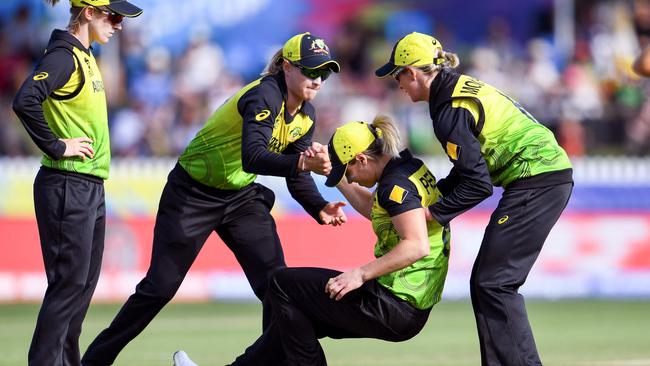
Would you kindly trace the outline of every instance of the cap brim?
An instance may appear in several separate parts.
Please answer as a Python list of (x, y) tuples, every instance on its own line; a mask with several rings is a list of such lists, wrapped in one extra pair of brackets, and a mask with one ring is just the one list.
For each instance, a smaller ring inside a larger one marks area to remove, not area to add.
[(344, 165), (339, 165), (333, 166), (328, 176), (327, 177), (325, 184), (328, 187), (334, 187), (338, 185), (341, 181), (346, 172), (348, 164), (342, 164)]
[(380, 78), (383, 78), (393, 73), (393, 72), (399, 67), (390, 62), (386, 63), (386, 64), (379, 68), (375, 71), (375, 75)]
[(110, 10), (116, 13), (126, 17), (137, 17), (144, 11), (140, 8), (124, 0), (119, 0), (117, 1), (111, 1), (106, 7)]
[(298, 62), (300, 65), (310, 69), (316, 69), (321, 68), (325, 66), (329, 67), (333, 72), (338, 73), (340, 70), (340, 66), (338, 62), (333, 60), (328, 57), (308, 57), (303, 59)]

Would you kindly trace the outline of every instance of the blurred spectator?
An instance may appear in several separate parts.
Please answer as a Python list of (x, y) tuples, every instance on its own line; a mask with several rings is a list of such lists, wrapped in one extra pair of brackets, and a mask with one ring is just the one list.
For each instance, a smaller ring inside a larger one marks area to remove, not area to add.
[(171, 56), (168, 50), (163, 47), (157, 47), (147, 51), (146, 62), (146, 72), (135, 76), (130, 93), (133, 98), (151, 108), (156, 108), (171, 101), (173, 82), (171, 72)]
[(203, 24), (195, 27), (191, 32), (190, 39), (190, 43), (186, 51), (179, 59), (176, 75), (176, 91), (179, 98), (185, 98), (189, 99), (206, 94), (210, 88), (217, 86), (217, 80), (221, 76), (224, 65), (224, 60), (223, 51), (216, 44), (210, 43), (211, 32), (208, 24)]
[(34, 30), (34, 26), (35, 22), (32, 18), (30, 8), (28, 5), (21, 5), (17, 10), (11, 20), (7, 25), (7, 29), (12, 31), (7, 33), (10, 46), (17, 53), (24, 55), (35, 55), (39, 52), (37, 50), (41, 47), (36, 36), (37, 34)]
[(140, 155), (143, 151), (144, 135), (146, 131), (146, 124), (144, 110), (144, 103), (134, 99), (129, 101), (125, 107), (115, 112), (115, 116), (112, 120), (110, 129), (112, 150), (113, 154), (117, 156), (135, 156)]
[[(571, 155), (609, 153), (648, 154), (650, 135), (650, 80), (639, 80), (632, 71), (632, 61), (642, 48), (650, 47), (650, 0), (635, 0), (631, 2), (575, 0), (574, 35), (572, 42), (561, 42), (552, 36), (553, 2), (537, 5), (538, 11), (487, 14), (466, 26), (481, 31), (478, 39), (463, 38), (466, 30), (440, 10), (449, 5), (417, 0), (407, 3), (392, 1), (369, 1), (354, 7), (354, 14), (341, 14), (317, 24), (320, 28), (331, 26), (332, 50), (342, 62), (342, 72), (332, 77), (318, 101), (318, 126), (313, 139), (324, 142), (337, 126), (352, 119), (366, 119), (377, 113), (386, 113), (400, 121), (410, 148), (418, 154), (440, 154), (440, 150), (422, 142), (433, 139), (426, 112), (404, 107), (408, 97), (390, 83), (382, 83), (372, 72), (392, 46), (384, 37), (398, 38), (411, 31), (434, 33), (446, 46), (460, 51), (462, 71), (492, 84), (508, 93), (554, 132)], [(260, 70), (235, 73), (243, 67), (224, 64), (226, 59), (246, 59), (252, 65), (265, 56), (248, 43), (240, 44), (228, 32), (237, 33), (237, 28), (220, 28), (207, 18), (198, 17), (196, 23), (173, 28), (182, 33), (172, 33), (169, 42), (156, 36), (163, 31), (145, 14), (141, 22), (128, 25), (119, 40), (119, 49), (98, 49), (101, 58), (113, 65), (118, 58), (120, 65), (110, 66), (116, 73), (109, 113), (115, 156), (175, 155), (197, 128), (197, 121), (203, 120), (246, 82), (246, 75), (258, 74)], [(6, 107), (17, 89), (17, 85), (33, 67), (32, 60), (43, 51), (33, 47), (46, 41), (38, 30), (53, 15), (35, 8), (44, 5), (24, 3), (0, 19), (0, 155), (19, 156), (33, 153), (13, 113)], [(538, 23), (524, 38), (516, 14), (529, 14), (529, 22)], [(314, 7), (318, 12), (350, 8), (333, 2), (326, 7)], [(251, 25), (243, 12), (237, 15), (242, 27)], [(564, 53), (561, 44), (574, 44), (571, 54)], [(321, 19), (326, 14), (314, 13), (305, 19)], [(238, 51), (236, 57), (224, 54), (224, 49)], [(307, 6), (298, 12), (308, 13), (311, 9)]]

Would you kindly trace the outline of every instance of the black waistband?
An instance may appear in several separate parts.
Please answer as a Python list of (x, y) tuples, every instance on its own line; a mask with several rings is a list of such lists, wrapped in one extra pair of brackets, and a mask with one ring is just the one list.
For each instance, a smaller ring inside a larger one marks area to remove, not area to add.
[(570, 168), (562, 170), (544, 173), (529, 177), (516, 180), (510, 183), (505, 189), (526, 189), (547, 187), (567, 183), (573, 183), (572, 172), (574, 171)]
[(55, 173), (76, 177), (90, 181), (95, 182), (93, 183), (102, 184), (103, 186), (104, 181), (103, 179), (92, 175), (74, 172), (52, 168), (45, 166), (41, 166), (41, 168), (40, 169), (45, 171), (49, 173)]
[(250, 184), (238, 190), (229, 190), (219, 189), (214, 187), (208, 186), (199, 182), (192, 178), (188, 172), (177, 162), (171, 172), (170, 177), (172, 176), (180, 180), (186, 184), (199, 190), (207, 194), (218, 197), (225, 197), (245, 191), (255, 186), (255, 183)]

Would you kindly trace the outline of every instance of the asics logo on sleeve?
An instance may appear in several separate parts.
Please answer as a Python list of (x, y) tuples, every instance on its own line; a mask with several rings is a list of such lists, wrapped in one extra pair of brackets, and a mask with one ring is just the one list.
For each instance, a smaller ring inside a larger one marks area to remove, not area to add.
[(500, 225), (505, 223), (509, 218), (509, 215), (505, 215), (499, 219), (497, 223)]
[(49, 75), (47, 72), (41, 72), (33, 76), (33, 80), (37, 81), (46, 79)]
[(266, 109), (264, 110), (263, 110), (255, 116), (255, 118), (257, 121), (261, 121), (265, 119), (270, 115), (270, 111)]

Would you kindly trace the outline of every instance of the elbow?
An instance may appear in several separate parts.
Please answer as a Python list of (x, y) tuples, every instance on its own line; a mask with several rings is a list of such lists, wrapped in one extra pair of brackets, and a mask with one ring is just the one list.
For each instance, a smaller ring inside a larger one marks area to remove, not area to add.
[(264, 147), (260, 145), (248, 146), (243, 144), (242, 149), (241, 156), (242, 168), (246, 173), (253, 174), (263, 174), (267, 171), (265, 165), (269, 163), (268, 159), (265, 157), (268, 150)]
[(474, 181), (471, 188), (475, 193), (480, 202), (481, 201), (489, 197), (493, 194), (493, 186), (490, 181), (479, 180), (475, 180), (477, 181)]
[(252, 171), (250, 162), (245, 162), (247, 161), (242, 160), (242, 169), (245, 173), (254, 174), (254, 172)]
[(241, 162), (242, 160), (242, 169), (247, 173), (254, 174), (254, 165), (255, 167), (253, 154), (247, 153), (242, 151)]
[(14, 99), (12, 103), (12, 108), (15, 113), (15, 114), (19, 116), (23, 114), (25, 110), (25, 105), (22, 101), (22, 98), (18, 97), (21, 95), (17, 95)]
[(490, 183), (483, 183), (482, 188), (482, 192), (486, 198), (490, 197), (493, 193), (493, 185)]

